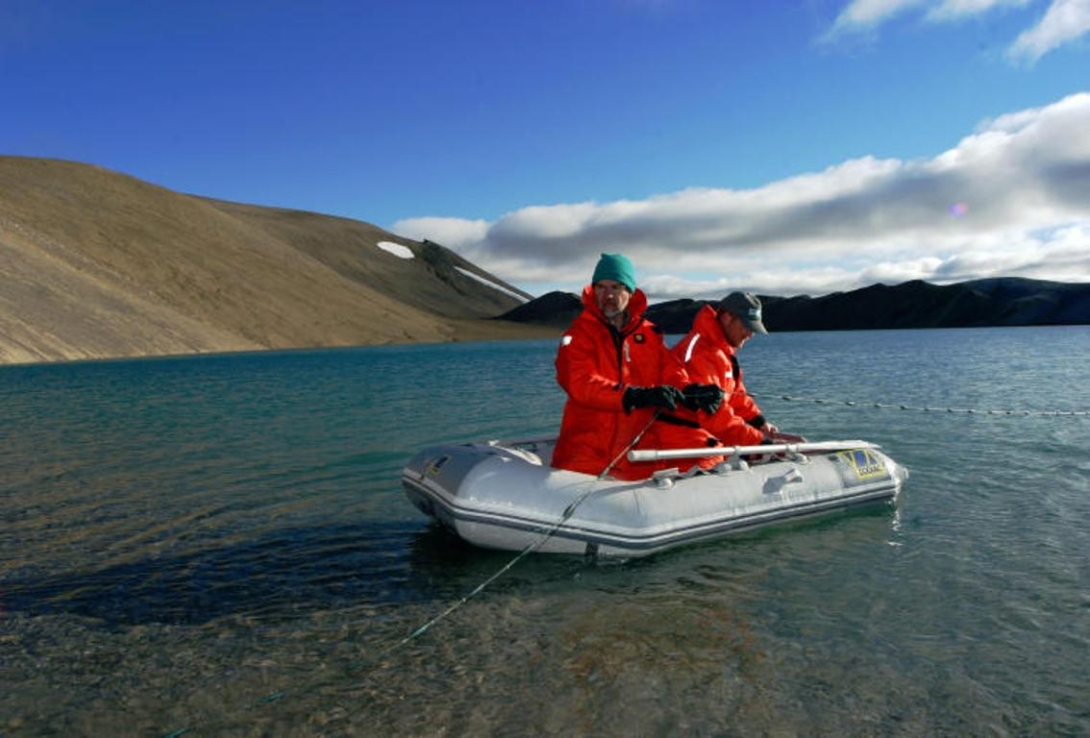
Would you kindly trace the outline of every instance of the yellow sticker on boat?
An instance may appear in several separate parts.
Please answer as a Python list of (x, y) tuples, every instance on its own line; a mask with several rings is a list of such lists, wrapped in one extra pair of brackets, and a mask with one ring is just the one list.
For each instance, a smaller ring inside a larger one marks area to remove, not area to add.
[(839, 452), (839, 456), (855, 471), (857, 478), (864, 479), (885, 476), (887, 472), (885, 465), (881, 458), (866, 448)]
[(441, 471), (443, 466), (452, 458), (448, 455), (444, 455), (430, 462), (425, 470), (425, 474), (433, 477), (438, 476)]

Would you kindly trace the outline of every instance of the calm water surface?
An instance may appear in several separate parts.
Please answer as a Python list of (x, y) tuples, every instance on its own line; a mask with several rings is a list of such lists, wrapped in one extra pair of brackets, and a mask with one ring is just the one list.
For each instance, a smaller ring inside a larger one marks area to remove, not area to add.
[(772, 420), (813, 440), (861, 438), (877, 442), (913, 472), (900, 504), (679, 550), (640, 561), (595, 563), (568, 557), (530, 556), (423, 632), (408, 638), (506, 565), (513, 556), (467, 548), (429, 525), (399, 489), (399, 468), (422, 444), (555, 434), (564, 397), (553, 381), (553, 341), (376, 348), (0, 368), (0, 736), (91, 735), (351, 735), (1083, 736), (1090, 730), (1090, 369), (1090, 327), (781, 334), (753, 339), (741, 353), (748, 384)]

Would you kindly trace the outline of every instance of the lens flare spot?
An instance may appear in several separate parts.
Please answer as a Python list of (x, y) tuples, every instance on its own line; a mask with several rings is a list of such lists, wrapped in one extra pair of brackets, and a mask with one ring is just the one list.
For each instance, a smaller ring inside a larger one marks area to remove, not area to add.
[(956, 202), (949, 207), (949, 212), (952, 217), (959, 218), (967, 214), (968, 210), (968, 206), (962, 202)]

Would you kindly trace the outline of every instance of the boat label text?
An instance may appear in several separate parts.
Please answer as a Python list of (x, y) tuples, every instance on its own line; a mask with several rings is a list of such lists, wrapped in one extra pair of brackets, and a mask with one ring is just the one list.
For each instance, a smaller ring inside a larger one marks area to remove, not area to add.
[(854, 472), (856, 477), (861, 480), (869, 479), (886, 476), (887, 472), (884, 462), (876, 455), (867, 449), (856, 449), (843, 451), (838, 454)]

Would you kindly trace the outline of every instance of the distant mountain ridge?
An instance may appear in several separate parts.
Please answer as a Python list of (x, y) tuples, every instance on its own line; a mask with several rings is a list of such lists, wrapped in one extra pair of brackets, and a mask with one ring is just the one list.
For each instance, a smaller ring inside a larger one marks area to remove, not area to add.
[[(803, 296), (785, 297), (762, 295), (764, 322), (770, 331), (796, 331), (979, 327), (1090, 324), (1090, 284), (1065, 283), (1017, 278), (990, 278), (942, 286), (918, 280), (891, 286), (878, 284), (848, 292), (840, 292), (818, 297)], [(575, 294), (554, 292), (518, 307), (503, 316), (507, 320), (533, 322), (545, 325), (565, 325), (582, 310), (579, 298)], [(709, 301), (682, 299), (650, 305), (646, 316), (670, 334), (683, 334), (689, 330), (696, 312)]]
[(768, 309), (770, 328), (784, 331), (983, 327), (1090, 324), (1090, 284), (1074, 284), (1015, 278), (992, 278), (939, 286), (918, 279), (894, 286), (875, 285), (850, 292), (833, 294), (820, 297), (770, 298)]

